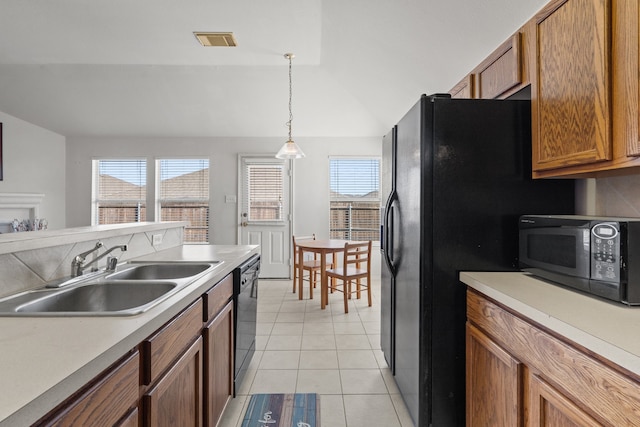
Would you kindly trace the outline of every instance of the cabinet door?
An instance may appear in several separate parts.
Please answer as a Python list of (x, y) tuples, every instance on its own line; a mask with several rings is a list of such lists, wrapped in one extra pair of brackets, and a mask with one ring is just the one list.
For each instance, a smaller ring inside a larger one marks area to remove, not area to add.
[(479, 65), (477, 73), (476, 98), (489, 99), (498, 98), (505, 94), (522, 83), (521, 50), (521, 38), (520, 33), (516, 33), (493, 52), (483, 63)]
[(537, 51), (537, 74), (532, 80), (532, 104), (533, 170), (538, 171), (599, 162), (612, 158), (610, 95), (610, 47), (611, 21), (610, 14), (611, 0), (553, 0), (536, 17)]
[(595, 427), (602, 425), (587, 414), (571, 401), (534, 374), (531, 378), (529, 399), (527, 413), (530, 418), (527, 424), (528, 427)]
[(180, 357), (158, 381), (155, 386), (143, 396), (143, 401), (146, 421), (144, 425), (154, 427), (198, 427), (202, 426), (202, 340), (200, 336)]
[(216, 426), (227, 403), (233, 395), (234, 363), (233, 356), (233, 302), (229, 302), (204, 330), (204, 344), (205, 348), (204, 369), (205, 386), (204, 391), (205, 402), (204, 407), (204, 418), (206, 426)]
[(449, 92), (452, 98), (460, 98), (469, 99), (474, 97), (474, 74), (469, 74), (452, 88)]
[(139, 423), (138, 424), (139, 418), (139, 413), (137, 409), (135, 409), (122, 420), (117, 424), (117, 427), (138, 427)]
[(466, 343), (466, 427), (479, 426), (522, 426), (521, 389), (521, 363), (472, 325), (467, 322)]

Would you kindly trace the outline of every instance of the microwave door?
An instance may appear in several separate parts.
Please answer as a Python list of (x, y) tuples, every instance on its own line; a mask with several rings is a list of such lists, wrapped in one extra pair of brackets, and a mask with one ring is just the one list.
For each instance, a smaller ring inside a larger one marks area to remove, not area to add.
[(520, 230), (520, 266), (523, 271), (527, 271), (535, 275), (555, 281), (561, 276), (562, 282), (571, 281), (576, 283), (569, 285), (581, 289), (588, 290), (590, 273), (590, 228), (575, 228), (551, 227), (549, 228), (532, 228)]

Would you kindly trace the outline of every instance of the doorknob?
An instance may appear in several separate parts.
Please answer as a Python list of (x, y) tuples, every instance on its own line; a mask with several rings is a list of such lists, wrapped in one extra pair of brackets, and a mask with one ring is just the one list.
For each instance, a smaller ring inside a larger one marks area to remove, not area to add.
[(242, 221), (240, 225), (243, 227), (244, 227), (248, 226), (248, 222), (246, 221)]

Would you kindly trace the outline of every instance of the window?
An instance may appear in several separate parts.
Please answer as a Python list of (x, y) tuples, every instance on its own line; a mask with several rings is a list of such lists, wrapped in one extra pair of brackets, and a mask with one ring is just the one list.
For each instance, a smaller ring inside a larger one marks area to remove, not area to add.
[(368, 240), (379, 241), (380, 219), (380, 197), (379, 192), (380, 170), (380, 158), (330, 158), (330, 238), (354, 240)]
[(93, 160), (93, 167), (92, 216), (92, 225), (125, 223), (146, 221), (146, 159), (120, 159), (116, 160)]
[(159, 221), (188, 221), (184, 234), (184, 243), (209, 243), (209, 159), (162, 159), (157, 161), (157, 209)]
[(247, 160), (246, 171), (246, 190), (248, 197), (248, 221), (280, 221), (284, 220), (283, 203), (283, 172), (283, 166), (280, 161), (279, 164), (251, 163)]

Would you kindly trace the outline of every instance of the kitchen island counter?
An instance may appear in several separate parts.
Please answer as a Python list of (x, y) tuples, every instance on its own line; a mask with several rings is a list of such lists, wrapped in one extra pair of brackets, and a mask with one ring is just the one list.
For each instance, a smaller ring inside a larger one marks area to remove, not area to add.
[(3, 392), (0, 401), (0, 426), (28, 426), (42, 417), (136, 346), (209, 289), (212, 284), (224, 278), (243, 262), (259, 251), (258, 246), (212, 245), (186, 245), (172, 248), (142, 257), (142, 261), (223, 261), (222, 265), (198, 279), (166, 300), (141, 315), (122, 317), (0, 317), (0, 388)]
[(460, 279), (463, 283), (499, 303), (505, 307), (572, 341), (593, 353), (619, 366), (633, 375), (640, 376), (640, 336), (636, 333), (640, 328), (640, 307), (632, 307), (582, 294), (538, 279), (526, 273), (514, 272), (460, 272)]

